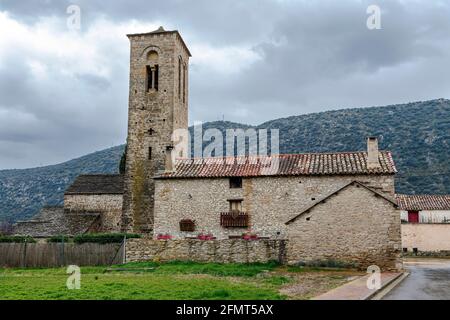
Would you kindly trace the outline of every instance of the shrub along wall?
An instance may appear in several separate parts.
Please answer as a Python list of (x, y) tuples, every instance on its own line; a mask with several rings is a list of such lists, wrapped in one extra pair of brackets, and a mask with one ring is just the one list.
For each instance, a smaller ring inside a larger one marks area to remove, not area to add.
[(178, 260), (202, 262), (233, 263), (247, 263), (277, 261), (281, 263), (285, 262), (285, 254), (286, 240), (253, 240), (251, 241), (239, 239), (221, 240), (200, 240), (194, 239), (172, 240), (155, 240), (143, 238), (141, 239), (129, 239), (126, 243), (126, 262), (155, 260), (158, 261), (167, 261)]
[(138, 238), (142, 237), (138, 234), (122, 233), (100, 233), (96, 234), (92, 233), (78, 235), (73, 238), (66, 235), (59, 235), (48, 238), (47, 241), (49, 243), (69, 243), (73, 242), (78, 244), (87, 243), (98, 243), (102, 244), (111, 243), (122, 243), (125, 238), (129, 239), (130, 238)]
[(79, 244), (84, 243), (99, 243), (103, 244), (110, 243), (121, 243), (124, 239), (125, 238), (129, 239), (130, 238), (140, 238), (140, 235), (136, 234), (124, 233), (115, 233), (95, 234), (91, 234), (87, 233), (85, 234), (79, 235), (74, 238), (74, 242)]
[(33, 238), (28, 236), (0, 236), (0, 243), (34, 243), (37, 241)]

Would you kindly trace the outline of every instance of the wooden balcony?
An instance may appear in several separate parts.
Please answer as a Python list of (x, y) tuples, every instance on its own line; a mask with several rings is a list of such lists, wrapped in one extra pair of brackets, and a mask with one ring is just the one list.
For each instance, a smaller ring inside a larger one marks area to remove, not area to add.
[(249, 216), (247, 213), (243, 212), (239, 212), (235, 211), (236, 212), (222, 212), (220, 215), (220, 223), (222, 227), (227, 228), (244, 228), (248, 227), (249, 223)]

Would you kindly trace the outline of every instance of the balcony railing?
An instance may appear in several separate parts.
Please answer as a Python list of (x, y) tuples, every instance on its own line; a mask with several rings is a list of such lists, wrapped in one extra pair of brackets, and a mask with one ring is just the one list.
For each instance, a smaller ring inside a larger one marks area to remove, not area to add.
[(221, 226), (226, 228), (233, 227), (239, 227), (243, 228), (248, 227), (249, 223), (249, 216), (247, 213), (243, 212), (222, 212), (220, 215), (220, 220)]

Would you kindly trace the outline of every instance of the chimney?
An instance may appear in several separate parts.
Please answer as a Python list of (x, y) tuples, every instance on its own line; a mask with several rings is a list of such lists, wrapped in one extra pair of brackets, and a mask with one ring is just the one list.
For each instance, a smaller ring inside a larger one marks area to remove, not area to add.
[(166, 147), (165, 158), (165, 172), (173, 172), (175, 169), (175, 156), (174, 147), (172, 146), (168, 146)]
[(367, 161), (367, 169), (375, 169), (380, 168), (380, 165), (378, 157), (379, 153), (378, 146), (378, 138), (373, 136), (367, 138), (367, 154), (368, 152)]

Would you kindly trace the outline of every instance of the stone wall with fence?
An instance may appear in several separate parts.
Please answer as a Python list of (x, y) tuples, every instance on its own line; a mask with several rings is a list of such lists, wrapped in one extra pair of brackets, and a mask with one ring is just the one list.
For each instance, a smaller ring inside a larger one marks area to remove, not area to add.
[(171, 261), (175, 260), (205, 262), (228, 263), (247, 263), (277, 261), (284, 264), (285, 256), (286, 240), (252, 240), (250, 241), (241, 239), (219, 240), (198, 240), (194, 239), (172, 240), (156, 240), (144, 238), (138, 239), (129, 239), (126, 243), (126, 262), (154, 260), (152, 261)]

